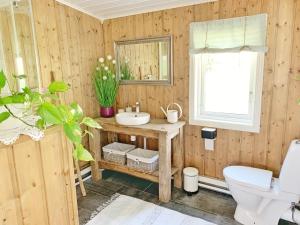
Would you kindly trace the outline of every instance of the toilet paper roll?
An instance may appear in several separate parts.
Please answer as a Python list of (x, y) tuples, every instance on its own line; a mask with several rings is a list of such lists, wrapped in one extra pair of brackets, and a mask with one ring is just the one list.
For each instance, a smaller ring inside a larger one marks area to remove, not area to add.
[(214, 149), (214, 143), (215, 139), (205, 139), (205, 148), (206, 150), (213, 151)]

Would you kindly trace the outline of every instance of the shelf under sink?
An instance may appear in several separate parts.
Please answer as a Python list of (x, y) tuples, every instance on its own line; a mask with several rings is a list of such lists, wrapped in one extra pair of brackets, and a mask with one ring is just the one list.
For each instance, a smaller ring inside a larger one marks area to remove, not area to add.
[[(117, 163), (110, 162), (103, 160), (102, 160), (98, 162), (100, 167), (100, 168), (105, 169), (116, 171), (122, 173), (123, 173), (147, 180), (158, 183), (159, 181), (159, 171), (149, 172), (150, 173), (140, 171), (133, 168), (131, 168), (125, 165), (115, 164)], [(171, 172), (172, 176), (178, 172), (178, 170), (176, 167), (172, 167)]]

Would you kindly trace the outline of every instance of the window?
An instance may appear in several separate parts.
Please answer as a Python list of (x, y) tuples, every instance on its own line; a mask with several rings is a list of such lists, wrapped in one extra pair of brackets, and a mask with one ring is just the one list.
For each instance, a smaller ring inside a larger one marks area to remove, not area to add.
[(207, 23), (193, 23), (191, 26), (191, 50), (190, 59), (191, 63), (190, 82), (190, 124), (220, 128), (254, 132), (259, 132), (260, 126), (261, 101), (263, 77), (264, 54), (266, 50), (265, 43), (266, 18), (264, 14), (256, 16), (246, 17), (206, 22)]

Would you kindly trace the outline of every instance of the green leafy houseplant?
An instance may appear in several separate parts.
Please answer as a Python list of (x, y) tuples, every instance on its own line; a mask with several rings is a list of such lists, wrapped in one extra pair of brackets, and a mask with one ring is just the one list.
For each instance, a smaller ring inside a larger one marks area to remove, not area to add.
[(100, 58), (98, 63), (96, 69), (94, 77), (94, 82), (97, 100), (102, 107), (111, 107), (113, 106), (116, 99), (119, 83), (116, 77), (115, 68), (115, 61), (114, 59), (113, 61), (111, 56), (107, 56), (106, 60), (105, 58)]
[(101, 117), (109, 118), (114, 116), (114, 103), (116, 99), (119, 83), (116, 77), (115, 68), (116, 61), (111, 58), (113, 57), (109, 55), (105, 58), (107, 59), (101, 58), (99, 58), (97, 66), (94, 75), (94, 79), (93, 77), (95, 89), (97, 99), (100, 105), (100, 113)]
[[(0, 107), (4, 107), (5, 111), (0, 114), (0, 123), (6, 120), (10, 117), (14, 117), (29, 126), (36, 127), (42, 130), (46, 129), (49, 125), (58, 125), (63, 127), (64, 132), (67, 137), (74, 145), (73, 157), (77, 160), (88, 161), (94, 160), (90, 153), (86, 150), (82, 144), (82, 139), (85, 135), (90, 134), (87, 130), (83, 130), (82, 125), (89, 127), (100, 129), (101, 128), (99, 124), (91, 118), (87, 117), (84, 117), (82, 109), (76, 102), (69, 105), (57, 103), (59, 98), (59, 94), (69, 90), (69, 85), (61, 81), (56, 81), (51, 83), (45, 93), (41, 93), (34, 91), (27, 87), (23, 89), (23, 92), (13, 92), (11, 89), (11, 94), (4, 97), (0, 97)], [(29, 124), (21, 117), (13, 113), (8, 106), (13, 104), (22, 104), (26, 107), (26, 111), (30, 111), (34, 115), (40, 116), (40, 118), (35, 125)], [(2, 70), (0, 73), (0, 93), (7, 83), (6, 76)]]

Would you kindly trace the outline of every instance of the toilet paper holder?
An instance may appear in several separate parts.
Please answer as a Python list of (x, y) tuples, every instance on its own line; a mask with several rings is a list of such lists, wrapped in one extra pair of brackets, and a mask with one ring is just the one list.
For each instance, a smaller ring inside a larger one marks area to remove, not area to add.
[(208, 150), (213, 151), (214, 149), (214, 141), (216, 140), (217, 134), (217, 129), (215, 128), (209, 128), (205, 127), (207, 128), (202, 128), (201, 132), (201, 136), (204, 140), (205, 145), (205, 149)]

